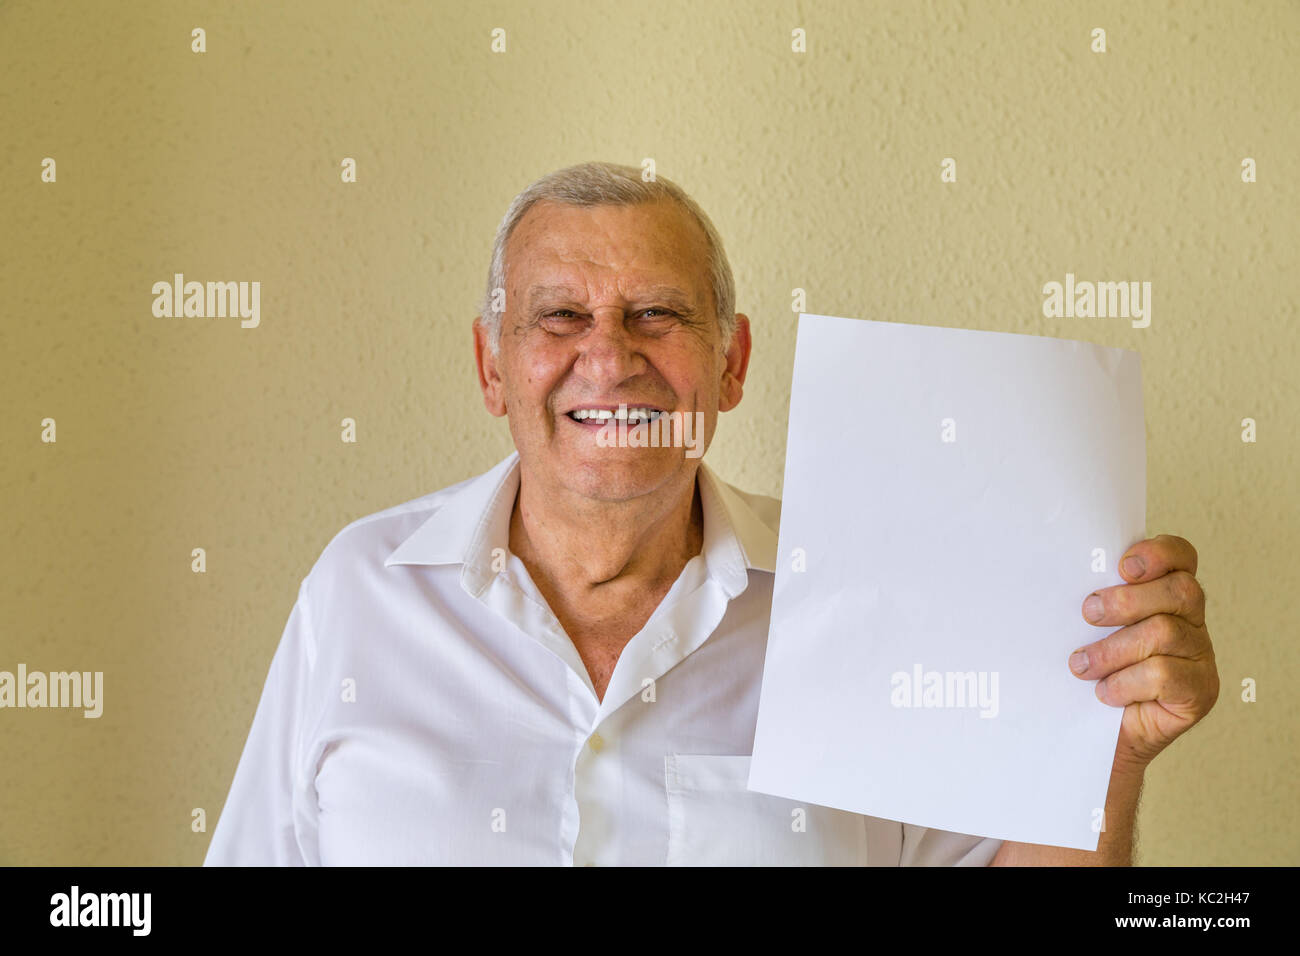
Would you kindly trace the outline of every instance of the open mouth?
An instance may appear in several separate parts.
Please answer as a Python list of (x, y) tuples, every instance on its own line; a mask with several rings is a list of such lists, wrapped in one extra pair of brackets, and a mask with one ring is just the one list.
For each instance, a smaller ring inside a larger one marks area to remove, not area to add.
[(601, 408), (577, 408), (566, 413), (567, 418), (579, 424), (590, 427), (601, 427), (611, 422), (625, 421), (628, 427), (651, 423), (667, 413), (660, 409), (646, 406), (621, 406), (617, 409)]

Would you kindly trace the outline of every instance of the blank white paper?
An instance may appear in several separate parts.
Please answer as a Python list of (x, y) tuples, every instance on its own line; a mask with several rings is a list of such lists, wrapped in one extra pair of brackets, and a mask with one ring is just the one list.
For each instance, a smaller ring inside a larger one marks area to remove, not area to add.
[(1139, 353), (1066, 339), (804, 315), (798, 327), (774, 596), (750, 776), (750, 790), (926, 827), (1015, 841), (1096, 850), (1122, 711), (1096, 700), (1093, 684), (1068, 672), (1071, 651), (1117, 630), (1092, 626), (1081, 615), (1082, 602), (1094, 589), (1123, 583), (1116, 566), (1126, 549), (1145, 536), (1145, 434)]

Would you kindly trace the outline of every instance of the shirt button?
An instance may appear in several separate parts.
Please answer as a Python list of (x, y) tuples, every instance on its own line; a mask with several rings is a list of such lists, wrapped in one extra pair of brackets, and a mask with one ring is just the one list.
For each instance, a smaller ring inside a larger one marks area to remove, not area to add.
[(589, 738), (587, 742), (592, 751), (598, 753), (604, 748), (604, 739), (597, 733), (593, 733)]

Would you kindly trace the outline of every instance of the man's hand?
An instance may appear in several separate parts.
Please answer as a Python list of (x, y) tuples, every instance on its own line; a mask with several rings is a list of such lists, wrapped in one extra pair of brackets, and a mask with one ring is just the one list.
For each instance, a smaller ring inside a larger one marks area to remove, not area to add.
[(1046, 866), (1075, 865), (1131, 865), (1136, 812), (1145, 769), (1155, 755), (1204, 716), (1218, 699), (1219, 681), (1213, 651), (1204, 618), (1204, 593), (1195, 579), (1197, 552), (1185, 539), (1167, 534), (1135, 543), (1120, 561), (1120, 573), (1128, 584), (1104, 588), (1088, 596), (1082, 605), (1085, 619), (1099, 627), (1125, 626), (1108, 636), (1074, 651), (1068, 660), (1072, 671), (1081, 679), (1098, 680), (1095, 693), (1104, 703), (1125, 707), (1104, 810), (1105, 825), (1096, 852), (1004, 841), (991, 865)]
[(1098, 627), (1126, 626), (1106, 637), (1076, 650), (1069, 658), (1070, 669), (1081, 679), (1098, 680), (1095, 693), (1104, 703), (1125, 708), (1113, 768), (1120, 772), (1141, 772), (1157, 753), (1207, 714), (1218, 698), (1219, 682), (1213, 649), (1204, 618), (1205, 595), (1195, 578), (1198, 555), (1190, 543), (1181, 537), (1163, 534), (1134, 544), (1120, 561), (1119, 571), (1128, 584), (1099, 589), (1083, 601), (1084, 618)]

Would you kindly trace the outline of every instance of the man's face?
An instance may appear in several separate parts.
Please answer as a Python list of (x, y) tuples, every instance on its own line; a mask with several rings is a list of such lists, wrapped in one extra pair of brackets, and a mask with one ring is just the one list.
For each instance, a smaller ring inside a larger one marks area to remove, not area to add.
[(489, 354), (485, 329), (475, 322), (476, 356), (487, 409), (497, 416), (505, 413), (524, 468), (550, 489), (564, 488), (588, 498), (610, 501), (628, 500), (693, 476), (699, 462), (682, 447), (605, 447), (599, 440), (601, 421), (595, 416), (579, 421), (573, 413), (586, 410), (648, 409), (702, 417), (701, 451), (711, 440), (719, 413), (738, 404), (750, 349), (748, 319), (741, 314), (731, 348), (724, 351), (710, 286), (705, 233), (676, 203), (583, 207), (540, 201), (518, 223), (507, 244), (506, 294), (499, 356)]

